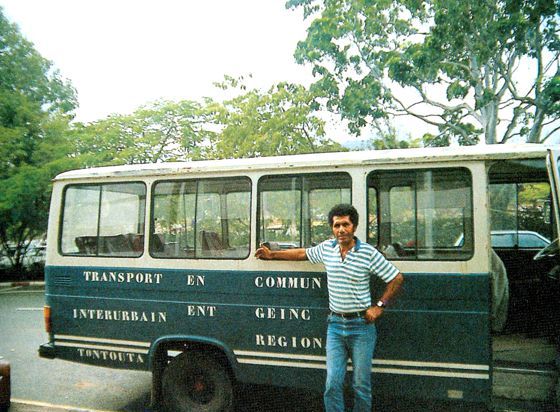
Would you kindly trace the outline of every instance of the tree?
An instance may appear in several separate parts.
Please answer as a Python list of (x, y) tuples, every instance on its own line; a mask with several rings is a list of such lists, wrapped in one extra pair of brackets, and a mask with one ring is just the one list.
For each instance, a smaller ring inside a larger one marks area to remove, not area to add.
[(298, 63), (311, 63), (317, 80), (312, 87), (327, 96), (327, 107), (348, 119), (351, 132), (358, 134), (365, 125), (377, 125), (380, 120), (412, 116), (438, 128), (440, 134), (426, 137), (429, 144), (447, 144), (454, 139), (463, 144), (473, 144), (481, 137), (488, 143), (503, 143), (513, 138), (522, 138), (529, 142), (544, 142), (560, 128), (560, 114), (558, 108), (560, 78), (558, 24), (559, 4), (553, 0), (484, 0), (478, 1), (438, 0), (288, 0), (288, 8), (303, 8), (305, 18), (311, 20), (306, 39), (298, 43), (295, 56)]
[(216, 158), (232, 158), (282, 155), (343, 150), (342, 146), (325, 137), (324, 121), (315, 113), (318, 107), (314, 100), (314, 96), (303, 86), (289, 83), (278, 83), (265, 92), (254, 89), (247, 91), (243, 78), (236, 79), (226, 75), (224, 82), (215, 84), (219, 87), (229, 91), (236, 91), (239, 95), (222, 103), (207, 100), (206, 109), (213, 117), (212, 121), (219, 131), (207, 155)]
[(12, 259), (17, 270), (21, 268), (21, 256), (30, 240), (45, 232), (50, 194), (50, 179), (60, 172), (70, 167), (72, 160), (67, 158), (65, 151), (68, 147), (65, 132), (76, 104), (75, 92), (70, 83), (62, 79), (59, 72), (54, 69), (51, 62), (43, 58), (21, 34), (16, 26), (8, 21), (0, 8), (0, 248), (6, 250), (10, 244), (16, 252)]
[(84, 166), (93, 166), (118, 164), (151, 163), (165, 161), (191, 160), (199, 158), (212, 133), (205, 128), (206, 120), (199, 103), (188, 101), (173, 102), (169, 101), (159, 101), (140, 108), (130, 115), (116, 115), (85, 125), (81, 124), (75, 125), (76, 135), (75, 155), (79, 157)]

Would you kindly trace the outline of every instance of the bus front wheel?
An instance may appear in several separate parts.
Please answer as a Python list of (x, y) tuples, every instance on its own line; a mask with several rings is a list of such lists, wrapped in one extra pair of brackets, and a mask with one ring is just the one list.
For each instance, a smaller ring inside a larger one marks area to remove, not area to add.
[(233, 389), (230, 377), (226, 369), (215, 359), (202, 353), (195, 353), (191, 352), (181, 354), (172, 360), (163, 372), (162, 383), (162, 392), (163, 402), (166, 411), (181, 412), (193, 411), (200, 412), (214, 412), (231, 411), (233, 402)]

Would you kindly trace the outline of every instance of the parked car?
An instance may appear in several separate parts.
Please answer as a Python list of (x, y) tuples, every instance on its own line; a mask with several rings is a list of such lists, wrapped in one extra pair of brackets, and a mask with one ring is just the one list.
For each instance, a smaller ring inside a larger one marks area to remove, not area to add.
[[(28, 270), (36, 270), (44, 267), (46, 258), (46, 241), (41, 239), (32, 239), (27, 245), (22, 261), (22, 266)], [(0, 269), (10, 269), (13, 265), (13, 259), (16, 253), (16, 246), (12, 244), (6, 249), (0, 249)]]
[[(515, 247), (523, 249), (542, 249), (549, 245), (551, 241), (537, 232), (525, 230), (493, 230), (491, 233), (491, 246), (494, 248), (515, 248)], [(464, 239), (462, 234), (456, 241), (455, 246), (459, 247), (463, 245)]]
[(534, 248), (541, 249), (549, 245), (551, 241), (537, 232), (524, 230), (514, 231), (516, 230), (497, 230), (491, 232), (491, 244), (493, 248), (505, 247)]

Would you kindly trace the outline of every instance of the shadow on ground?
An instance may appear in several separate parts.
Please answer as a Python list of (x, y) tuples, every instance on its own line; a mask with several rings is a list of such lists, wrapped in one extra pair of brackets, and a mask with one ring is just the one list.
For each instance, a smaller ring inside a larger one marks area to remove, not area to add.
[[(323, 412), (323, 406), (322, 393), (293, 389), (276, 387), (265, 385), (243, 385), (238, 388), (236, 395), (236, 405), (235, 412)], [(410, 402), (392, 399), (375, 399), (373, 409), (388, 412), (430, 412), (434, 411), (443, 412), (475, 412), (488, 410), (482, 405), (465, 404), (436, 401), (438, 402)], [(153, 410), (149, 408), (149, 392), (142, 397), (134, 400), (121, 410), (125, 412), (159, 412), (159, 410)], [(538, 411), (531, 409), (526, 409), (519, 405), (515, 405), (513, 409), (497, 409), (497, 411)], [(553, 412), (548, 409), (538, 409), (539, 412)], [(351, 410), (351, 404), (346, 406)]]

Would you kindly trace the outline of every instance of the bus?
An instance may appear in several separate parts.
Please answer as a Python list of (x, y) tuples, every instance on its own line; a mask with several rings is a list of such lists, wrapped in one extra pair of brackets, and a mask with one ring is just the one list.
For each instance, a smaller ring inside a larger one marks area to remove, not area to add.
[[(549, 401), (556, 396), (558, 315), (558, 256), (550, 251), (558, 236), (558, 186), (557, 147), (538, 145), (480, 145), (468, 147), (427, 148), (333, 153), (92, 168), (61, 173), (54, 179), (47, 238), (45, 322), (49, 341), (39, 347), (39, 356), (114, 368), (142, 370), (152, 374), (152, 403), (173, 411), (215, 411), (231, 409), (237, 384), (265, 384), (322, 392), (325, 380), (326, 318), (329, 312), (325, 268), (308, 262), (260, 261), (253, 254), (263, 242), (274, 248), (310, 247), (333, 235), (326, 218), (332, 205), (352, 202), (362, 217), (356, 235), (381, 250), (406, 277), (405, 288), (377, 323), (379, 339), (372, 365), (374, 401), (388, 396), (400, 399), (489, 404), (497, 397)], [(374, 300), (383, 287), (372, 280)]]

